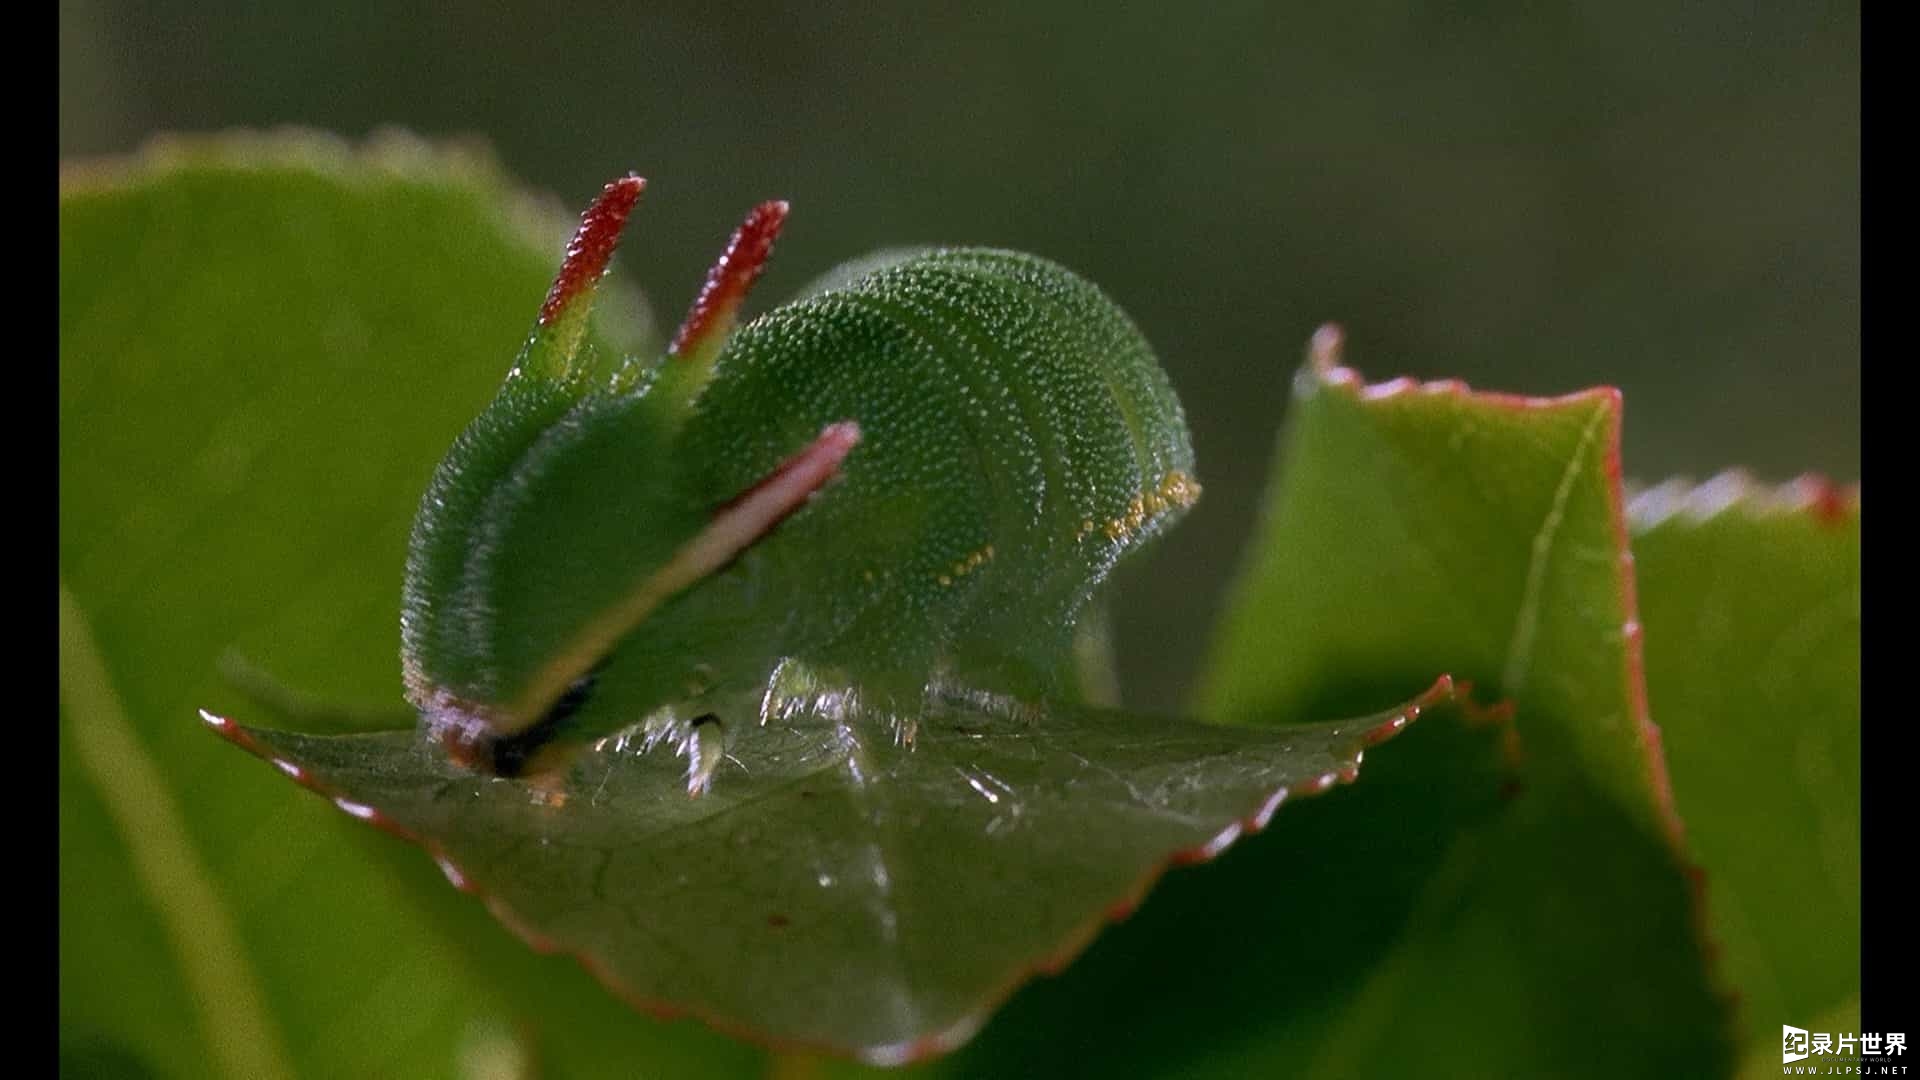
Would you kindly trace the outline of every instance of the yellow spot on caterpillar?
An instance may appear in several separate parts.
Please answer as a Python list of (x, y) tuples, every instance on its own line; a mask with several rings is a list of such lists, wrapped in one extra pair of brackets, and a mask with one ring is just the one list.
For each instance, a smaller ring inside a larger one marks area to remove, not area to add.
[[(1156, 484), (1133, 497), (1122, 514), (1098, 525), (1098, 529), (1113, 543), (1124, 542), (1168, 513), (1189, 507), (1197, 501), (1201, 492), (1201, 486), (1188, 474), (1176, 469), (1162, 477)], [(1095, 523), (1088, 520), (1083, 522), (1075, 540), (1082, 539), (1096, 528)]]
[(996, 552), (992, 544), (977, 550), (954, 564), (951, 570), (951, 577), (955, 579), (963, 577), (977, 569), (992, 558)]
[(1199, 498), (1202, 493), (1202, 486), (1189, 475), (1179, 470), (1175, 470), (1163, 477), (1157, 490), (1159, 495), (1175, 507), (1186, 508), (1192, 506)]
[(946, 587), (953, 585), (955, 581), (973, 572), (993, 558), (997, 552), (994, 545), (989, 544), (975, 551), (955, 562), (946, 573), (939, 574), (936, 579), (941, 586)]

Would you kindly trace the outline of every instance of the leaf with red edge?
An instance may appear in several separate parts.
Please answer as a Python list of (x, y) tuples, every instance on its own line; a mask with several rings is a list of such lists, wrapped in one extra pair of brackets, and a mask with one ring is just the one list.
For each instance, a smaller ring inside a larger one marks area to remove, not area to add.
[[(1639, 634), (1618, 467), (1620, 396), (1609, 388), (1545, 400), (1471, 392), (1460, 383), (1366, 382), (1337, 362), (1337, 332), (1324, 330), (1297, 381), (1265, 524), (1252, 548), (1202, 690), (1206, 715), (1256, 724), (1320, 710), (1358, 710), (1438, 669), (1471, 681), (1498, 738), (1429, 721), (1360, 785), (1238, 852), (1212, 873), (1177, 883), (1055, 985), (1036, 987), (955, 1064), (988, 1074), (1012, 1068), (1235, 1076), (1298, 1070), (1311, 1075), (1559, 1076), (1722, 1071), (1730, 1061), (1729, 1005), (1712, 988), (1700, 913), (1641, 680)], [(1139, 986), (1189, 988), (1136, 1000)]]
[(1743, 1035), (1752, 1058), (1773, 1065), (1781, 1022), (1805, 1027), (1859, 993), (1861, 928), (1860, 707), (1861, 590), (1859, 493), (1811, 476), (1772, 490), (1733, 472), (1697, 486), (1671, 482), (1638, 494), (1629, 505), (1648, 642), (1647, 676), (1662, 719), (1679, 808), (1687, 820), (1689, 843), (1707, 874), (1712, 937), (1723, 950), (1723, 975), (1739, 995)]
[(633, 750), (607, 743), (572, 769), (564, 788), (489, 778), (455, 767), (432, 742), (410, 732), (323, 737), (249, 729), (209, 715), (213, 728), (353, 815), (422, 844), (458, 887), (484, 895), (493, 912), (538, 948), (574, 954), (620, 995), (649, 1012), (700, 1017), (719, 1029), (783, 1047), (820, 1049), (891, 1065), (945, 1052), (967, 1039), (1008, 993), (1035, 973), (1063, 968), (1107, 920), (1130, 912), (1168, 865), (1212, 859), (1244, 833), (1261, 830), (1283, 802), (1354, 779), (1365, 748), (1398, 732), (1423, 709), (1452, 696), (1445, 678), (1409, 704), (1357, 721), (1276, 728), (1213, 725), (1081, 708), (1007, 711), (972, 693), (935, 696), (908, 740), (891, 720), (847, 706), (842, 694), (812, 692), (773, 707), (768, 724), (731, 741), (713, 786), (689, 799), (685, 768), (664, 744)]

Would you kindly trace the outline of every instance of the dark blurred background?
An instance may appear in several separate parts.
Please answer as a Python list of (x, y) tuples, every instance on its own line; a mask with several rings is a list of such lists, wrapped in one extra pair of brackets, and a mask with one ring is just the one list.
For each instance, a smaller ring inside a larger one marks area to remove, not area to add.
[(392, 124), (429, 136), (481, 136), (514, 175), (577, 209), (608, 179), (633, 169), (652, 181), (622, 262), (670, 327), (741, 212), (764, 197), (790, 198), (795, 214), (759, 296), (761, 309), (836, 262), (882, 245), (977, 242), (1031, 250), (1075, 267), (1113, 293), (1155, 343), (1189, 412), (1207, 496), (1191, 518), (1123, 581), (1116, 630), (1128, 697), (1156, 708), (1180, 703), (1258, 507), (1291, 374), (1315, 325), (1337, 319), (1349, 330), (1349, 360), (1370, 376), (1460, 377), (1484, 387), (1550, 394), (1608, 382), (1626, 391), (1626, 471), (1641, 480), (1745, 464), (1768, 480), (1810, 469), (1858, 477), (1860, 384), (1859, 5), (1593, 2), (1515, 6), (1507, 14), (1403, 3), (1122, 5), (998, 0), (927, 15), (920, 5), (766, 5), (746, 11), (697, 2), (427, 4), (61, 0), (60, 139), (63, 157), (131, 151), (153, 132), (305, 124), (356, 137)]

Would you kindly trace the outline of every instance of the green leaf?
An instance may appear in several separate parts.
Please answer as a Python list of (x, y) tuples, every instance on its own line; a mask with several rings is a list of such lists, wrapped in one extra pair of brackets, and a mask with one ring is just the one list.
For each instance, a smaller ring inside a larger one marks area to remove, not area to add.
[(1645, 709), (1617, 466), (1619, 395), (1606, 389), (1546, 400), (1471, 393), (1458, 384), (1365, 384), (1333, 360), (1337, 340), (1323, 331), (1316, 360), (1299, 376), (1267, 516), (1221, 634), (1202, 694), (1209, 715), (1259, 724), (1315, 710), (1361, 708), (1440, 669), (1475, 683), (1477, 699), (1511, 703), (1460, 724), (1424, 723), (1355, 788), (1283, 823), (1208, 874), (1172, 884), (1130, 924), (1107, 937), (1057, 985), (1036, 987), (956, 1063), (978, 1073), (1015, 1067), (1241, 1076), (1297, 1069), (1313, 1075), (1611, 1075), (1644, 1069), (1724, 1071), (1729, 1061), (1727, 1008), (1710, 990), (1697, 910)]
[(243, 708), (215, 668), (234, 651), (309, 694), (377, 714), (398, 706), (396, 606), (409, 523), (434, 461), (498, 383), (500, 343), (518, 340), (538, 303), (569, 226), (534, 213), (485, 164), (398, 143), (352, 153), (320, 139), (298, 136), (165, 144), (134, 162), (70, 171), (63, 179), (60, 228), (61, 902), (61, 1035), (77, 1060), (138, 1061), (160, 1076), (325, 1074), (455, 1076), (474, 1031), (524, 1030), (545, 1065), (646, 1059), (670, 1070), (753, 1068), (757, 1055), (684, 1024), (670, 1031), (620, 1008), (567, 963), (540, 959), (481, 920), (451, 933), (469, 907), (417, 858), (389, 869), (378, 841), (266, 773), (241, 772), (195, 720), (195, 707)]
[(1354, 779), (1365, 747), (1382, 741), (1451, 690), (1444, 681), (1414, 703), (1361, 721), (1271, 729), (1229, 727), (1058, 706), (1038, 713), (984, 707), (976, 694), (935, 699), (906, 742), (894, 718), (847, 706), (844, 692), (813, 692), (772, 703), (770, 724), (727, 741), (727, 763), (709, 791), (689, 799), (686, 768), (659, 738), (605, 745), (571, 770), (565, 787), (539, 787), (477, 775), (450, 763), (434, 742), (408, 733), (321, 737), (250, 729), (210, 716), (214, 728), (356, 817), (422, 844), (457, 886), (484, 896), (495, 914), (541, 950), (573, 953), (637, 1008), (702, 1017), (718, 1028), (776, 1045), (825, 1049), (891, 1065), (943, 1052), (966, 1040), (1009, 991), (1038, 971), (1063, 968), (1106, 920), (1135, 907), (1168, 865), (1211, 859), (1246, 832), (1261, 830), (1283, 802)]
[(1858, 497), (1811, 478), (1776, 490), (1758, 489), (1740, 474), (1727, 474), (1696, 488), (1673, 482), (1641, 493), (1630, 505), (1648, 646), (1647, 679), (1659, 711), (1677, 799), (1692, 847), (1707, 875), (1711, 936), (1721, 950), (1723, 972), (1740, 997), (1743, 1039), (1775, 1053), (1782, 1023), (1804, 1027), (1860, 993), (1860, 523)]

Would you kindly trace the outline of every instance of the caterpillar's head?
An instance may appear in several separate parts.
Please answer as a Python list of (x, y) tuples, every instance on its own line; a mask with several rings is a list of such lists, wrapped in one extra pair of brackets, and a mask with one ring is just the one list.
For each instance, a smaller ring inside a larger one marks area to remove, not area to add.
[(830, 479), (860, 436), (853, 422), (831, 425), (766, 478), (717, 509), (692, 493), (673, 451), (682, 421), (708, 379), (746, 293), (764, 265), (788, 208), (780, 202), (763, 203), (737, 229), (664, 358), (633, 358), (609, 371), (593, 362), (585, 331), (595, 292), (645, 181), (632, 175), (609, 184), (584, 215), (530, 336), (496, 397), (458, 439), (434, 475), (416, 517), (407, 566), (402, 619), (404, 675), (409, 699), (455, 760), (500, 776), (543, 772), (565, 761), (572, 718), (592, 701), (597, 673), (628, 634), (660, 604), (725, 564)]

